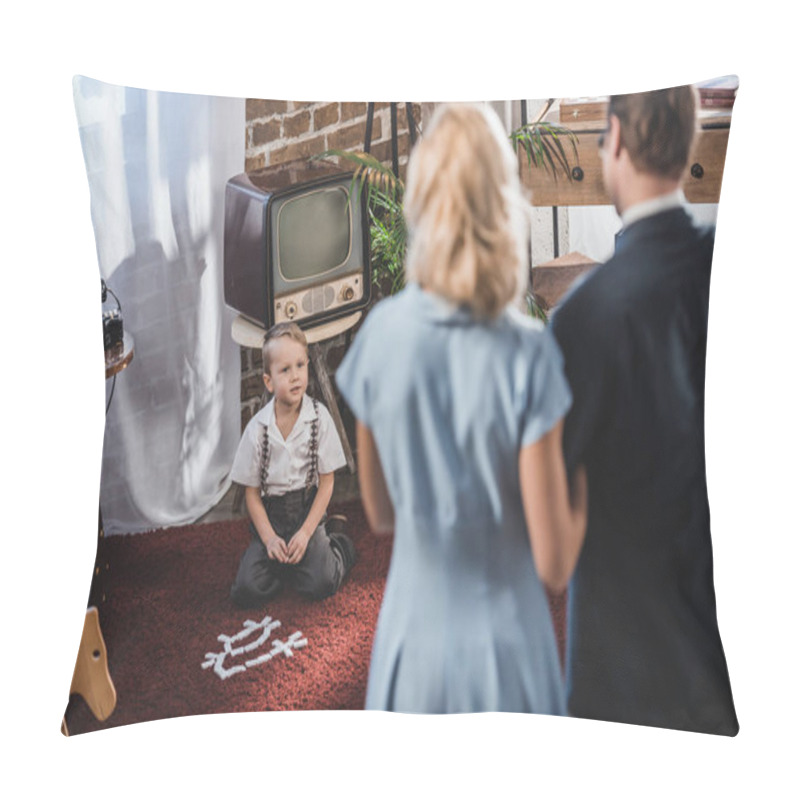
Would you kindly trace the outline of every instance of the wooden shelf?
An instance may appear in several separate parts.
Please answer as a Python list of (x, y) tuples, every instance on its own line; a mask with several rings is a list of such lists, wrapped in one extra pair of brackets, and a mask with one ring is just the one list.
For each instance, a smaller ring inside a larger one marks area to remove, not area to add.
[[(555, 178), (549, 169), (528, 164), (527, 157), (521, 147), (518, 155), (522, 185), (530, 191), (530, 200), (533, 206), (611, 205), (611, 201), (604, 189), (598, 139), (606, 126), (600, 121), (578, 121), (567, 125), (578, 137), (578, 160), (576, 164), (570, 144), (564, 143), (570, 165), (580, 167), (582, 174), (581, 180), (570, 180), (562, 173)], [(730, 126), (730, 110), (722, 112), (701, 111), (698, 116), (698, 130), (692, 154), (683, 183), (683, 190), (690, 203), (718, 203)]]

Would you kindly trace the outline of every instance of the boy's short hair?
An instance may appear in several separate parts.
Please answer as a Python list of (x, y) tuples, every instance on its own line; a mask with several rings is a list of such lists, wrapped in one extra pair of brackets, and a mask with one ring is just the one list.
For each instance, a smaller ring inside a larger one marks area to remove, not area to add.
[(293, 322), (282, 322), (274, 325), (265, 333), (262, 349), (263, 370), (264, 374), (269, 374), (270, 362), (270, 345), (276, 340), (282, 337), (288, 337), (302, 345), (307, 353), (308, 347), (307, 338), (299, 326)]
[(611, 96), (607, 114), (619, 118), (621, 142), (628, 152), (632, 162), (638, 171), (675, 179), (680, 178), (688, 162), (695, 133), (696, 90), (691, 86), (686, 85), (666, 89), (646, 92)]

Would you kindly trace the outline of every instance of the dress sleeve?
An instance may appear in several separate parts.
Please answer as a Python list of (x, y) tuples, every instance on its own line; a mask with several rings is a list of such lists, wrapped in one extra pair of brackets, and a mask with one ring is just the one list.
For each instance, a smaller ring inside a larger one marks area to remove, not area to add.
[(539, 334), (538, 347), (526, 348), (529, 360), (525, 366), (529, 374), (527, 400), (523, 415), (521, 446), (526, 446), (535, 442), (547, 433), (565, 416), (571, 405), (572, 397), (564, 372), (563, 360), (559, 347), (550, 331), (546, 329)]
[(374, 376), (371, 369), (370, 354), (371, 348), (368, 339), (375, 327), (373, 323), (376, 308), (369, 313), (350, 346), (336, 373), (336, 382), (340, 392), (356, 418), (369, 428), (371, 417), (371, 402), (370, 386)]
[(347, 464), (340, 438), (330, 413), (323, 404), (319, 402), (318, 411), (319, 417), (318, 472), (324, 474), (336, 471)]
[(260, 467), (261, 445), (259, 434), (261, 427), (253, 418), (246, 427), (236, 453), (231, 471), (231, 480), (242, 485), (256, 487), (260, 486)]

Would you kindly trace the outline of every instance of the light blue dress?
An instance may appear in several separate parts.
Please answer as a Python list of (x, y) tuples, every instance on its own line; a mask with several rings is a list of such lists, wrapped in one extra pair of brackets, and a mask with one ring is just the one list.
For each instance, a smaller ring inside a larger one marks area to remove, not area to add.
[(392, 558), (373, 646), (365, 707), (410, 712), (517, 711), (565, 715), (564, 688), (546, 594), (535, 569), (519, 490), (518, 451), (547, 433), (568, 410), (571, 400), (557, 343), (542, 325), (511, 309), (492, 322), (477, 322), (466, 309), (458, 309), (414, 285), (373, 307), (335, 376), (341, 392), (357, 418), (373, 433), (395, 512), (395, 534)]

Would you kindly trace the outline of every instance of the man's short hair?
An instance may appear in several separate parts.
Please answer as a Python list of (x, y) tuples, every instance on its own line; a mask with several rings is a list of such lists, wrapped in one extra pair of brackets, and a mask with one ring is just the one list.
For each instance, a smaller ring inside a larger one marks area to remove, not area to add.
[(281, 322), (272, 326), (265, 334), (262, 348), (263, 374), (270, 374), (271, 344), (281, 337), (288, 337), (302, 345), (307, 353), (308, 347), (307, 340), (305, 335), (299, 326), (293, 322)]
[(611, 96), (607, 114), (616, 116), (620, 120), (621, 142), (628, 152), (632, 162), (638, 171), (676, 179), (680, 178), (688, 163), (695, 134), (696, 91), (691, 85), (654, 91)]

